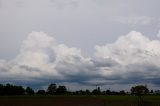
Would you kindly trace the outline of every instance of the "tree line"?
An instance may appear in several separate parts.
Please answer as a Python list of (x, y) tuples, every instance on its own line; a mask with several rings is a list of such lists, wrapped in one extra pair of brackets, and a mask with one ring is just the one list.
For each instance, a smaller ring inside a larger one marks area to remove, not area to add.
[(135, 95), (151, 94), (155, 94), (160, 95), (160, 91), (159, 90), (153, 91), (154, 90), (149, 90), (145, 84), (145, 86), (143, 85), (139, 85), (132, 87), (131, 86), (131, 91), (129, 92), (123, 91), (125, 90), (117, 91), (113, 91), (109, 89), (107, 90), (103, 90), (103, 91), (99, 88), (101, 87), (96, 87), (95, 89), (91, 90), (86, 89), (86, 90), (71, 91), (67, 90), (66, 86), (62, 85), (50, 84), (46, 90), (40, 89), (36, 91), (34, 91), (31, 87), (27, 86), (29, 87), (18, 86), (11, 84), (4, 84), (6, 85), (0, 84), (0, 94), (1, 96), (6, 95), (130, 95), (128, 94)]

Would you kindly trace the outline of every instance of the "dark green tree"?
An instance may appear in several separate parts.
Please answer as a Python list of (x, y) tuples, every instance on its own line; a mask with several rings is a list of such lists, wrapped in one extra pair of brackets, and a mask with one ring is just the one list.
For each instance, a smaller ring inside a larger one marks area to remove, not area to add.
[(90, 95), (91, 92), (87, 89), (86, 89), (85, 93), (86, 95)]
[(4, 95), (4, 87), (1, 83), (0, 86), (0, 95)]
[(56, 93), (59, 94), (66, 94), (67, 92), (67, 90), (65, 86), (59, 86), (57, 89)]
[(122, 90), (118, 93), (121, 95), (125, 95), (127, 93), (123, 90)]
[(38, 90), (37, 93), (39, 95), (45, 95), (46, 94), (45, 90)]
[(25, 89), (21, 86), (15, 86), (15, 90), (14, 94), (17, 95), (24, 95), (25, 91)]
[(111, 95), (111, 92), (109, 88), (107, 91), (106, 89), (106, 95)]
[(55, 84), (51, 84), (48, 86), (47, 93), (50, 94), (55, 94), (57, 90), (57, 85)]
[(34, 94), (34, 90), (32, 88), (28, 87), (27, 87), (25, 91), (26, 91), (27, 94), (32, 95)]
[(100, 95), (101, 93), (100, 87), (97, 88), (92, 91), (93, 96), (94, 95)]
[(25, 93), (25, 89), (21, 86), (17, 86), (9, 84), (7, 84), (3, 86), (3, 95), (23, 95)]
[(131, 94), (133, 94), (139, 96), (144, 95), (142, 94), (146, 94), (150, 91), (149, 90), (145, 84), (145, 86), (143, 85), (138, 85), (131, 88)]
[(131, 94), (138, 96), (138, 106), (143, 106), (144, 104), (143, 105), (143, 100), (142, 95), (149, 93), (149, 90), (145, 84), (145, 86), (143, 85), (138, 85), (131, 88)]

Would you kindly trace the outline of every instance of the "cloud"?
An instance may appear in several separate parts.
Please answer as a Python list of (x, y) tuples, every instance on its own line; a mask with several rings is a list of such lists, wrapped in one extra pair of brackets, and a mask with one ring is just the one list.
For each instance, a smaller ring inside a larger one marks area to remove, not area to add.
[(73, 7), (78, 7), (80, 1), (78, 0), (50, 0), (50, 5), (56, 6), (56, 7), (61, 8), (68, 7), (66, 6)]
[(14, 61), (18, 66), (28, 67), (29, 69), (33, 69), (33, 71), (37, 76), (38, 77), (42, 77), (47, 76), (54, 77), (54, 79), (63, 79), (65, 74), (67, 75), (71, 75), (78, 74), (79, 72), (79, 70), (77, 68), (84, 64), (88, 64), (89, 59), (84, 58), (81, 54), (81, 50), (76, 48), (70, 48), (63, 44), (61, 44), (57, 43), (55, 39), (49, 36), (42, 32), (32, 32), (23, 43), (22, 47), (19, 54)]
[(157, 34), (157, 37), (160, 38), (160, 29)]
[(96, 52), (95, 51), (95, 55), (97, 58), (108, 59), (106, 60), (111, 59), (116, 63), (120, 64), (111, 68), (112, 70), (109, 77), (112, 76), (117, 76), (121, 77), (119, 78), (121, 83), (127, 82), (128, 83), (134, 83), (152, 81), (150, 82), (154, 83), (153, 79), (158, 79), (159, 77), (160, 72), (159, 70), (160, 68), (159, 63), (160, 61), (156, 58), (160, 58), (160, 50), (158, 49), (160, 44), (160, 41), (158, 40), (151, 40), (140, 33), (140, 32), (133, 31), (128, 34), (129, 35), (119, 37), (119, 38), (116, 42), (111, 44), (107, 44), (103, 46), (95, 46)]
[(154, 18), (152, 18), (148, 16), (142, 16), (134, 15), (131, 15), (127, 16), (120, 16), (115, 19), (116, 21), (123, 24), (132, 25), (147, 25), (151, 23), (153, 19)]
[(5, 74), (6, 80), (18, 80), (20, 79), (26, 81), (33, 81), (37, 80), (37, 82), (41, 79), (47, 80), (51, 79), (52, 80), (69, 80), (71, 79), (67, 77), (70, 76), (75, 76), (81, 74), (86, 71), (88, 71), (87, 67), (89, 67), (92, 63), (90, 62), (90, 58), (84, 58), (81, 53), (81, 50), (76, 48), (66, 46), (65, 44), (61, 44), (59, 43), (53, 38), (42, 32), (31, 32), (23, 43), (21, 47), (20, 52), (15, 59), (12, 60), (7, 62), (5, 60), (1, 60), (0, 63), (0, 71)]
[[(120, 64), (125, 65), (133, 63), (135, 63), (143, 61), (146, 58), (144, 57), (149, 58), (151, 54), (152, 56), (151, 50), (154, 49), (153, 53), (154, 52), (159, 52), (156, 50), (157, 44), (155, 44), (160, 42), (156, 41), (150, 41), (147, 37), (143, 36), (140, 32), (133, 31), (128, 34), (129, 35), (119, 37), (117, 41), (116, 42), (111, 44), (107, 44), (103, 46), (95, 46), (96, 52), (95, 51), (95, 56), (103, 58), (111, 58), (115, 60)], [(147, 46), (149, 47), (146, 47)], [(133, 61), (130, 61), (131, 60)], [(142, 61), (139, 61), (140, 60)]]
[(2, 1), (0, 0), (0, 9), (2, 6)]
[(17, 82), (21, 80), (22, 84), (24, 83), (35, 84), (43, 86), (51, 82), (71, 83), (75, 83), (79, 85), (89, 86), (98, 85), (96, 84), (104, 85), (125, 84), (148, 83), (148, 82), (156, 85), (160, 84), (158, 81), (160, 77), (160, 65), (159, 67), (160, 60), (157, 58), (160, 58), (160, 40), (151, 40), (139, 32), (133, 31), (128, 34), (120, 37), (114, 43), (106, 44), (102, 46), (98, 45), (95, 46), (95, 51), (93, 57), (84, 57), (81, 52), (81, 49), (76, 48), (72, 47), (68, 47), (67, 45), (60, 43), (54, 38), (50, 36), (43, 32), (33, 32), (29, 34), (27, 38), (23, 42), (19, 54), (12, 60), (8, 61), (4, 60), (0, 60), (0, 73), (1, 82), (9, 81), (12, 82)]

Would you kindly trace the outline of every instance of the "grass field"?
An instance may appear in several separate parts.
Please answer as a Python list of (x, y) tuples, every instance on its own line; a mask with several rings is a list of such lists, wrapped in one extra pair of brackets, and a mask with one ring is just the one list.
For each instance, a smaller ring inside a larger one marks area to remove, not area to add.
[[(37, 96), (1, 96), (0, 99), (0, 106), (139, 106), (137, 97), (133, 96), (97, 96), (61, 96), (48, 96), (50, 95), (45, 96), (41, 96), (35, 95)], [(144, 96), (143, 98), (144, 102), (141, 106), (160, 106), (160, 96)]]

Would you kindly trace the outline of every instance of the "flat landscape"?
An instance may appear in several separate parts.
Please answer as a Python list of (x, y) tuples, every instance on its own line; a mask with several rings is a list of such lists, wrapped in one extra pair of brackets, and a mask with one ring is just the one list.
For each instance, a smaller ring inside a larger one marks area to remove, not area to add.
[(69, 96), (53, 96), (47, 95), (43, 96), (36, 95), (32, 96), (1, 96), (0, 99), (0, 106), (160, 106), (160, 96), (144, 96), (143, 99), (144, 102), (142, 104), (138, 104), (138, 98), (135, 96), (130, 96), (129, 95), (121, 96), (116, 95), (108, 96), (110, 95), (106, 96), (76, 96), (78, 95), (74, 96), (73, 95)]
[(160, 106), (160, 0), (0, 0), (0, 106)]

